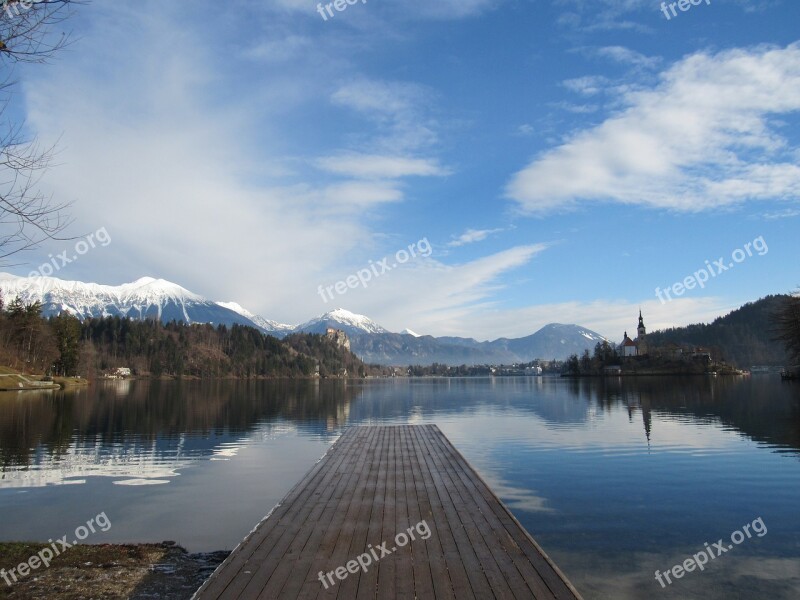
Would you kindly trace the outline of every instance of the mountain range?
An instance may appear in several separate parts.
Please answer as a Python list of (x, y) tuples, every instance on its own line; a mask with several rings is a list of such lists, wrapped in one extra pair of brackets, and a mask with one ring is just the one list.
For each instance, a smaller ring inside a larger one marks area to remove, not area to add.
[(324, 333), (330, 327), (344, 331), (350, 338), (352, 351), (366, 362), (387, 365), (431, 364), (435, 362), (449, 365), (474, 364), (509, 364), (542, 359), (564, 359), (574, 353), (579, 354), (605, 339), (598, 333), (577, 325), (549, 324), (531, 335), (520, 338), (504, 338), (483, 342), (470, 338), (419, 335), (407, 329), (400, 333), (393, 333), (366, 317), (341, 309), (333, 310), (299, 325), (287, 325), (253, 314), (235, 302), (214, 302), (169, 281), (145, 277), (131, 283), (113, 286), (62, 280), (51, 277), (25, 278), (0, 272), (0, 292), (6, 304), (17, 297), (26, 304), (38, 301), (42, 306), (42, 314), (47, 317), (67, 312), (82, 320), (89, 318), (115, 316), (137, 319), (159, 319), (163, 322), (207, 323), (230, 326), (236, 324), (254, 327), (267, 334), (282, 338), (293, 333)]

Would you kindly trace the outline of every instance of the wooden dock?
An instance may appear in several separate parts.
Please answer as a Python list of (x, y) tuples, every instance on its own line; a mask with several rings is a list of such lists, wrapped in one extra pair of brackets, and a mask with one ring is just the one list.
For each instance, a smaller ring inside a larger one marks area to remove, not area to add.
[(194, 599), (279, 599), (284, 600), (321, 598), (360, 599), (575, 599), (581, 596), (522, 526), (435, 425), (351, 427), (267, 517), (244, 540), (196, 593)]

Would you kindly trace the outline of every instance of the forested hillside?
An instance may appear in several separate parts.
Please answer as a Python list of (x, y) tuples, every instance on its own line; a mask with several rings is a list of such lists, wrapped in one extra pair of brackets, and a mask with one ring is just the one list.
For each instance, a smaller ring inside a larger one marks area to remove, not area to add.
[(246, 326), (187, 325), (175, 322), (163, 324), (156, 320), (139, 321), (118, 317), (95, 318), (82, 321), (65, 313), (48, 319), (41, 318), (39, 304), (25, 305), (15, 300), (5, 307), (0, 303), (0, 362), (15, 369), (32, 373), (94, 377), (118, 367), (130, 367), (135, 375), (215, 377), (314, 377), (318, 365), (320, 376), (362, 376), (371, 371), (360, 359), (325, 336), (309, 334), (296, 334), (282, 341)]
[(771, 295), (754, 302), (748, 303), (726, 315), (718, 318), (709, 324), (695, 324), (679, 328), (673, 328), (648, 334), (648, 341), (651, 346), (662, 346), (668, 343), (689, 344), (709, 349), (716, 358), (721, 358), (740, 368), (748, 368), (754, 365), (787, 365), (787, 357), (784, 344), (774, 339), (777, 335), (774, 316), (780, 308), (790, 297), (785, 295)]

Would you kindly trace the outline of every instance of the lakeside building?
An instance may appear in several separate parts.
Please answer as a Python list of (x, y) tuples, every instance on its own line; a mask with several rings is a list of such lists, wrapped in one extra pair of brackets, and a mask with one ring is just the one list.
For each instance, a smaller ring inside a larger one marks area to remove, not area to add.
[(637, 328), (637, 338), (633, 341), (628, 335), (625, 330), (623, 341), (620, 345), (620, 353), (622, 357), (644, 356), (648, 355), (649, 351), (646, 335), (646, 328), (644, 324), (641, 309), (639, 310), (639, 320)]

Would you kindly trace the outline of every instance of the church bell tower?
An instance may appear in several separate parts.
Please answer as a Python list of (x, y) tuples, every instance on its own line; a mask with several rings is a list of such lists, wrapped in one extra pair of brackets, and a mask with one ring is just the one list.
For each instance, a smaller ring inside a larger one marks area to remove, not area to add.
[(638, 336), (636, 341), (637, 345), (638, 355), (644, 355), (648, 354), (648, 351), (646, 337), (646, 329), (643, 320), (641, 309), (640, 308), (639, 315), (639, 320), (637, 330), (637, 334)]

